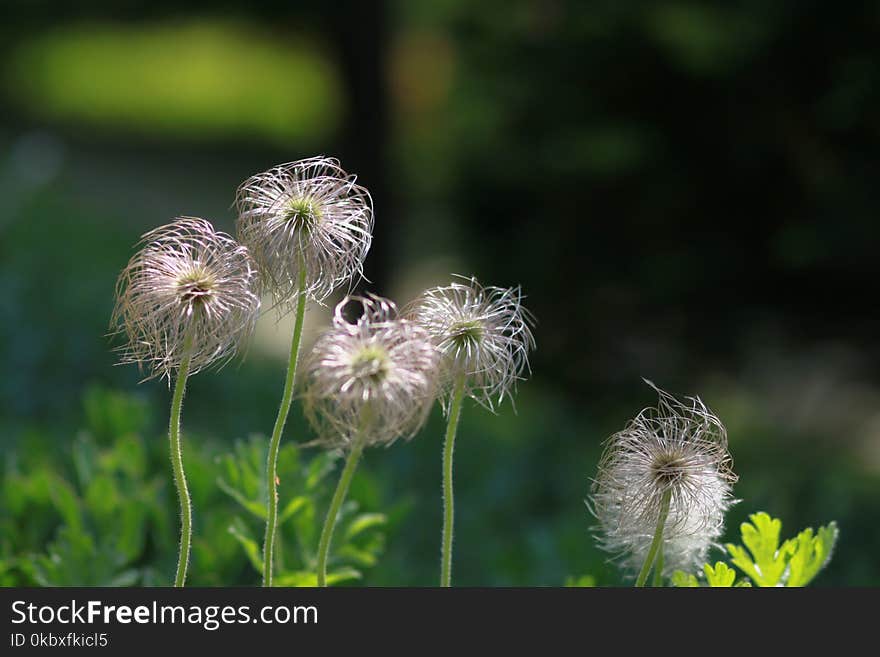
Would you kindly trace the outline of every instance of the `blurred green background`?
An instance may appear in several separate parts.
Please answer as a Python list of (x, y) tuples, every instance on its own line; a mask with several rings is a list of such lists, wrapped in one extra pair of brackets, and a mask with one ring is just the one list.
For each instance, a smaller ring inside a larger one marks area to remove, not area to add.
[[(764, 510), (784, 520), (783, 535), (837, 519), (842, 540), (817, 586), (880, 585), (880, 316), (877, 299), (880, 186), (880, 3), (754, 2), (726, 3), (552, 0), (298, 3), (265, 1), (196, 3), (87, 1), (67, 4), (4, 1), (0, 43), (0, 440), (4, 460), (0, 504), (0, 583), (164, 583), (174, 569), (176, 506), (163, 435), (170, 393), (163, 382), (139, 383), (135, 368), (114, 367), (113, 341), (107, 335), (116, 277), (142, 233), (179, 215), (200, 215), (233, 232), (232, 198), (241, 180), (272, 165), (322, 153), (338, 157), (374, 195), (377, 228), (362, 287), (404, 301), (455, 272), (495, 285), (522, 285), (538, 321), (532, 375), (497, 416), (467, 405), (457, 442), (455, 583), (462, 585), (561, 585), (567, 578), (590, 574), (599, 585), (617, 585), (621, 576), (594, 545), (584, 503), (603, 440), (655, 399), (641, 376), (674, 393), (700, 395), (727, 426), (739, 481), (727, 539), (749, 512)], [(196, 499), (192, 584), (254, 584), (259, 578), (248, 565), (246, 531), (260, 537), (259, 518), (228, 531), (241, 506), (216, 485), (232, 476), (226, 453), (260, 446), (250, 435), (270, 432), (283, 381), (289, 324), (266, 314), (245, 361), (192, 378), (183, 415), (187, 459)], [(365, 585), (434, 585), (439, 575), (441, 420), (438, 411), (414, 441), (368, 452), (353, 487), (354, 512), (386, 516), (345, 545), (336, 562), (357, 566)], [(314, 473), (326, 465), (317, 452), (292, 448), (311, 435), (296, 407), (286, 431), (288, 496), (313, 488), (314, 513), (297, 512), (285, 528), (292, 545), (322, 519), (327, 496)], [(327, 321), (327, 308), (311, 307), (306, 325), (312, 339)], [(240, 483), (259, 499), (259, 481)]]

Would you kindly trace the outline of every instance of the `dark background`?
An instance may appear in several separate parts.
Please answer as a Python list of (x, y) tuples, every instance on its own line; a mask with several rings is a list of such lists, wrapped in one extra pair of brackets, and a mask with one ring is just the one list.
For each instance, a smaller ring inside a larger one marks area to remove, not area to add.
[[(560, 585), (566, 577), (590, 574), (600, 584), (618, 584), (619, 574), (594, 547), (584, 503), (603, 440), (655, 399), (641, 376), (674, 393), (700, 395), (728, 427), (741, 501), (730, 513), (728, 539), (748, 513), (762, 509), (784, 519), (784, 535), (836, 519), (842, 528), (839, 550), (818, 585), (880, 585), (880, 365), (877, 269), (880, 141), (880, 4), (803, 2), (350, 2), (173, 3), (169, 2), (4, 2), (0, 44), (0, 427), (7, 485), (43, 460), (69, 461), (69, 444), (89, 414), (87, 390), (120, 390), (144, 402), (159, 456), (169, 394), (162, 382), (138, 384), (134, 368), (116, 368), (107, 332), (116, 279), (140, 234), (181, 214), (204, 216), (232, 233), (234, 189), (243, 179), (272, 165), (321, 153), (337, 156), (373, 194), (377, 226), (363, 286), (404, 302), (429, 285), (446, 283), (451, 273), (474, 274), (487, 285), (521, 285), (538, 320), (531, 378), (519, 386), (516, 415), (507, 405), (497, 417), (467, 406), (457, 447), (456, 583), (489, 585)], [(365, 572), (364, 584), (434, 584), (439, 561), (441, 416), (436, 412), (424, 433), (408, 444), (368, 453), (353, 492), (367, 508), (395, 509), (380, 563)], [(281, 388), (289, 326), (268, 315), (244, 363), (192, 379), (184, 417), (185, 430), (218, 447), (271, 427)], [(40, 550), (58, 528), (47, 519), (36, 532), (18, 515), (7, 524), (28, 539), (4, 538), (3, 557)], [(285, 440), (309, 435), (296, 409)], [(308, 335), (326, 322), (326, 309), (311, 309)], [(168, 487), (161, 457), (154, 473)]]

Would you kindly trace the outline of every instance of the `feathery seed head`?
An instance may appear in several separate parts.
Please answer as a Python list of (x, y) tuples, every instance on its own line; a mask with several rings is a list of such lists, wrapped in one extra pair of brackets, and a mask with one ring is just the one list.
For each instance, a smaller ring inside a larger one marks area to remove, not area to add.
[(726, 430), (719, 419), (711, 413), (699, 398), (688, 398), (684, 404), (647, 381), (659, 394), (658, 406), (644, 410), (622, 431), (609, 438), (601, 458), (588, 505), (600, 524), (596, 528), (600, 547), (616, 555), (626, 569), (636, 573), (645, 560), (659, 520), (664, 493), (670, 493), (669, 510), (663, 533), (664, 575), (677, 570), (693, 571), (704, 563), (708, 549), (722, 535), (725, 512), (733, 502), (731, 491), (737, 477), (732, 470), (732, 459), (728, 451)]
[(304, 291), (310, 299), (321, 302), (337, 287), (362, 275), (362, 266), (372, 240), (373, 217), (372, 201), (368, 191), (355, 183), (357, 176), (346, 173), (335, 158), (316, 157), (277, 166), (247, 179), (237, 190), (235, 204), (238, 214), (237, 227), (239, 240), (251, 250), (267, 286), (280, 308), (288, 309), (294, 304), (299, 288), (300, 273), (304, 271)]
[[(365, 297), (347, 297), (336, 306), (332, 328), (319, 337), (305, 365), (304, 407), (308, 418), (320, 436), (317, 442), (330, 447), (347, 448), (359, 434), (367, 445), (391, 444), (399, 437), (411, 438), (423, 426), (435, 394), (439, 354), (425, 331), (408, 320), (398, 318), (396, 306), (389, 300), (373, 295)], [(353, 303), (361, 305), (361, 315), (352, 323), (344, 317), (344, 308)]]
[(491, 410), (513, 392), (516, 383), (528, 369), (528, 353), (536, 347), (531, 327), (535, 323), (532, 316), (523, 306), (521, 288), (483, 287), (474, 277), (462, 279), (466, 282), (428, 289), (407, 307), (405, 315), (428, 331), (441, 353), (442, 380), (447, 392), (444, 398), (444, 404), (448, 403), (449, 393), (456, 379), (464, 376), (466, 393), (482, 405)]
[(117, 283), (117, 299), (111, 322), (119, 333), (125, 333), (128, 341), (121, 349), (120, 363), (136, 363), (150, 372), (146, 378), (162, 376), (170, 377), (188, 353), (191, 359), (190, 374), (195, 373), (213, 363), (221, 363), (233, 356), (237, 347), (253, 330), (260, 304), (256, 290), (258, 282), (257, 270), (247, 250), (203, 219), (183, 217), (142, 235), (141, 247), (121, 273)]

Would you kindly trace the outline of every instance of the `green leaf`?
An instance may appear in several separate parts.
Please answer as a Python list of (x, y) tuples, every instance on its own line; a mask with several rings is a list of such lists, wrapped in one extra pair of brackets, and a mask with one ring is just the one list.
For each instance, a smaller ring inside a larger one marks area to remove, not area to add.
[(736, 572), (723, 562), (718, 561), (713, 567), (708, 564), (704, 565), (703, 569), (710, 587), (732, 587), (736, 578)]
[(229, 533), (235, 537), (243, 548), (251, 564), (258, 573), (262, 573), (263, 569), (263, 562), (260, 548), (256, 541), (251, 537), (248, 529), (244, 522), (239, 517), (235, 517), (232, 524), (228, 528)]
[(341, 558), (353, 562), (357, 565), (364, 567), (370, 567), (375, 565), (378, 560), (378, 555), (368, 549), (361, 549), (351, 544), (345, 544), (335, 550), (337, 558)]
[(241, 506), (250, 513), (258, 518), (266, 520), (266, 506), (258, 501), (248, 499), (238, 490), (233, 487), (221, 477), (217, 477), (216, 483), (219, 488), (237, 502)]
[(732, 558), (732, 562), (754, 581), (758, 586), (771, 587), (779, 584), (787, 567), (790, 546), (787, 541), (780, 549), (779, 542), (782, 521), (772, 518), (764, 512), (750, 514), (751, 523), (746, 522), (741, 525), (742, 540), (748, 549), (728, 543), (726, 549)]
[(72, 486), (65, 480), (58, 476), (53, 474), (49, 484), (49, 488), (52, 501), (56, 509), (62, 517), (65, 523), (73, 530), (78, 532), (82, 530), (83, 526), (83, 515), (78, 497)]
[(688, 588), (699, 587), (699, 583), (695, 575), (686, 573), (682, 571), (678, 570), (673, 573), (671, 580), (674, 587), (683, 588)]
[[(317, 587), (317, 574), (309, 571), (290, 571), (275, 577), (272, 585), (283, 587)], [(362, 576), (360, 572), (353, 568), (345, 567), (328, 572), (326, 580), (327, 585), (333, 585), (341, 582), (360, 579)]]
[(812, 528), (804, 529), (796, 538), (787, 540), (780, 546), (781, 521), (762, 512), (750, 515), (753, 524), (745, 523), (741, 526), (743, 540), (751, 555), (743, 547), (730, 544), (726, 547), (734, 563), (759, 586), (779, 586), (798, 587), (808, 584), (830, 560), (838, 535), (837, 525), (833, 522), (819, 530), (815, 537)]
[(789, 563), (789, 574), (785, 586), (792, 587), (798, 587), (807, 585), (830, 560), (839, 532), (835, 522), (820, 528), (815, 538), (811, 527), (801, 532), (793, 542), (794, 548)]
[(370, 528), (384, 526), (387, 522), (387, 515), (380, 513), (363, 513), (358, 516), (350, 523), (345, 532), (343, 540), (348, 541)]
[(93, 534), (63, 526), (58, 532), (57, 537), (48, 547), (47, 554), (34, 557), (32, 561), (33, 578), (40, 586), (114, 586), (119, 581), (126, 583), (133, 583), (140, 578), (140, 571), (121, 571), (126, 562), (126, 557), (116, 549), (112, 537), (99, 541)]
[(292, 499), (285, 507), (281, 513), (278, 521), (279, 525), (283, 523), (290, 518), (309, 505), (311, 500), (304, 496), (297, 496)]

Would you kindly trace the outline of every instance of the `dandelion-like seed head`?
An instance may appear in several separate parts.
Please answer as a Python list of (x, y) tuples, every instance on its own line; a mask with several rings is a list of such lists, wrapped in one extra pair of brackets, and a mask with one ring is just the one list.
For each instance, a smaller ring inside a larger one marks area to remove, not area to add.
[[(411, 438), (423, 425), (435, 395), (439, 354), (425, 330), (408, 320), (399, 318), (393, 301), (369, 294), (365, 297), (347, 297), (336, 306), (332, 328), (318, 339), (305, 366), (306, 379), (304, 401), (306, 415), (320, 436), (318, 442), (332, 448), (348, 448), (358, 436), (366, 445), (391, 444), (399, 437)], [(361, 306), (361, 315), (353, 322), (346, 320), (344, 310), (352, 304)]]
[[(362, 275), (362, 266), (372, 240), (373, 218), (372, 200), (367, 189), (356, 184), (356, 176), (346, 173), (335, 158), (317, 157), (280, 165), (247, 179), (237, 190), (235, 204), (238, 214), (237, 227), (239, 240), (249, 248), (258, 265), (266, 286), (282, 309), (289, 309), (300, 291), (319, 303), (336, 288)], [(300, 286), (300, 274), (304, 274), (304, 285)]]
[(239, 344), (251, 334), (259, 311), (258, 273), (247, 249), (203, 219), (183, 217), (143, 235), (137, 252), (122, 271), (117, 283), (117, 299), (111, 322), (118, 332), (126, 334), (127, 342), (121, 349), (121, 363), (136, 363), (148, 372), (147, 378), (162, 376), (170, 377), (186, 357), (190, 358), (190, 375), (210, 365), (223, 363), (233, 356)]
[(536, 347), (531, 328), (535, 320), (523, 306), (521, 288), (483, 287), (474, 277), (448, 285), (429, 289), (407, 307), (405, 315), (424, 328), (431, 336), (442, 355), (441, 365), (443, 382), (447, 391), (443, 402), (448, 402), (449, 392), (457, 379), (464, 377), (466, 393), (483, 406), (491, 410), (513, 392), (516, 383), (528, 369), (528, 353)]
[(664, 575), (677, 570), (693, 571), (704, 564), (709, 547), (722, 535), (725, 512), (733, 502), (732, 487), (738, 478), (732, 470), (732, 459), (728, 451), (726, 430), (719, 419), (711, 413), (699, 398), (687, 398), (684, 404), (649, 382), (659, 395), (658, 405), (644, 410), (622, 430), (607, 440), (593, 484), (589, 504), (598, 521), (597, 536), (600, 547), (614, 554), (626, 569), (635, 574), (644, 562), (659, 521), (664, 493), (669, 493), (669, 509), (663, 532)]

